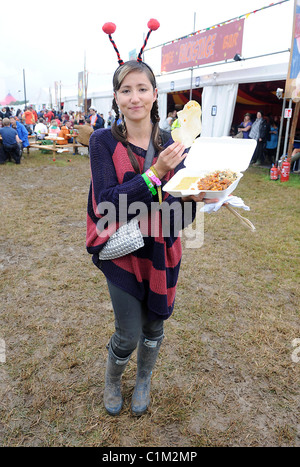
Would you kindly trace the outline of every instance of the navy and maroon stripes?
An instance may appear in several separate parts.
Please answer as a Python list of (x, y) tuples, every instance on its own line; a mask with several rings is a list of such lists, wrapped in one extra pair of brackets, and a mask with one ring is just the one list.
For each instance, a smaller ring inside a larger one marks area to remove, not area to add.
[[(151, 204), (155, 199), (150, 192), (141, 175), (134, 172), (124, 145), (113, 138), (110, 129), (95, 130), (90, 139), (91, 186), (88, 199), (87, 220), (87, 236), (86, 241), (87, 251), (93, 255), (93, 262), (113, 284), (128, 292), (140, 300), (146, 300), (150, 319), (167, 319), (173, 311), (182, 250), (180, 237), (173, 235), (172, 231), (169, 237), (164, 238), (160, 224), (156, 236), (146, 236), (144, 247), (129, 255), (109, 261), (99, 261), (98, 255), (111, 234), (118, 228), (118, 221), (111, 226), (106, 236), (99, 236), (97, 225), (102, 216), (99, 211), (98, 204), (104, 201), (110, 201), (115, 207), (117, 213), (119, 206), (119, 197), (122, 193), (127, 195), (127, 207), (132, 203), (139, 201), (144, 203), (148, 210), (150, 220), (151, 212)], [(146, 151), (131, 145), (142, 172)], [(181, 202), (166, 194), (164, 200), (168, 203)], [(168, 173), (165, 182), (172, 177), (173, 173)], [(157, 218), (161, 220), (161, 214), (158, 212)]]

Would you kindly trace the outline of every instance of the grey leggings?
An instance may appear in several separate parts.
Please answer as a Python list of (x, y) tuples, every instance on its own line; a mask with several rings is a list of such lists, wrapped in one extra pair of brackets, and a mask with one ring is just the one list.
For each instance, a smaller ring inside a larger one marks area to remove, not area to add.
[(142, 334), (149, 340), (159, 340), (163, 335), (163, 320), (153, 320), (149, 321), (147, 318), (147, 309), (145, 303), (141, 302), (128, 293), (117, 287), (109, 281), (107, 280), (109, 291), (111, 297), (115, 318), (115, 332), (112, 337), (110, 343), (113, 351), (119, 358), (124, 358), (130, 355), (135, 349)]

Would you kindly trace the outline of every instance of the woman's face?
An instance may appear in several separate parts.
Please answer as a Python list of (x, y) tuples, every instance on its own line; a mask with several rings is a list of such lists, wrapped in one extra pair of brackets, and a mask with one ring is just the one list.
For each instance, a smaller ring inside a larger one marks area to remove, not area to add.
[(262, 118), (262, 114), (259, 112), (257, 112), (257, 117), (258, 119)]
[(134, 122), (145, 120), (149, 121), (151, 111), (153, 104), (157, 98), (157, 89), (153, 90), (152, 84), (147, 76), (144, 72), (138, 72), (134, 71), (127, 74), (123, 80), (119, 90), (115, 92), (114, 96), (121, 112), (125, 117), (126, 121), (136, 121)]

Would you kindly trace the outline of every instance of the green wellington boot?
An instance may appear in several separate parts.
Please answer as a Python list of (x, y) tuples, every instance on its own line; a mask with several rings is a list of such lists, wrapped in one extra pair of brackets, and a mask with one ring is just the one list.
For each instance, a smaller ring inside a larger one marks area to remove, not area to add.
[(150, 402), (150, 392), (152, 371), (155, 365), (163, 338), (163, 336), (156, 340), (150, 340), (142, 336), (139, 343), (137, 354), (137, 372), (136, 383), (132, 398), (131, 410), (134, 415), (139, 416), (146, 412)]
[(122, 409), (123, 401), (121, 391), (121, 378), (127, 364), (129, 360), (131, 355), (125, 358), (120, 358), (115, 355), (110, 344), (108, 354), (106, 370), (105, 378), (104, 405), (107, 411), (111, 415), (118, 415)]

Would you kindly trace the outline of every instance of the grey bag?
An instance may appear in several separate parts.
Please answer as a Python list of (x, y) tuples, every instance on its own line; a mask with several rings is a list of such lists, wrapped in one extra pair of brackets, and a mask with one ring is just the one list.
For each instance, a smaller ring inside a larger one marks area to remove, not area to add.
[(131, 253), (144, 246), (144, 239), (139, 227), (138, 220), (135, 218), (123, 225), (111, 236), (99, 254), (99, 260), (108, 260), (113, 259), (124, 256)]

